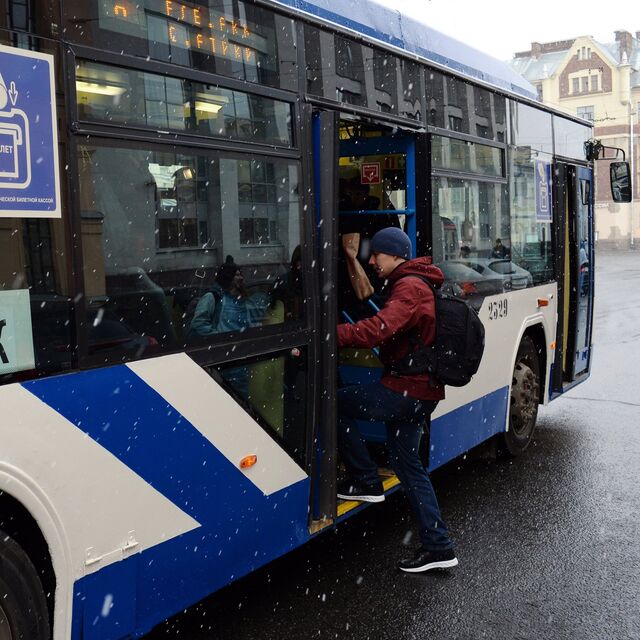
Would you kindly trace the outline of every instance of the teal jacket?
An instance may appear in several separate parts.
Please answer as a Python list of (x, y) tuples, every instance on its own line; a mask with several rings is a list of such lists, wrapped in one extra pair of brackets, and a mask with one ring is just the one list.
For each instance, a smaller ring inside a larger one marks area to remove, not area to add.
[(261, 293), (257, 293), (249, 297), (234, 297), (228, 292), (218, 287), (203, 295), (196, 307), (189, 329), (189, 335), (206, 336), (214, 334), (235, 331), (241, 331), (260, 324), (268, 306), (268, 295)]

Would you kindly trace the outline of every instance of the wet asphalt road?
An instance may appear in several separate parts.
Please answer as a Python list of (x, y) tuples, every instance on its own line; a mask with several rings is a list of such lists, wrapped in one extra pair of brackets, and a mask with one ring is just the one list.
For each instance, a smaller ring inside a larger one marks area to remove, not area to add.
[(598, 255), (596, 300), (595, 357), (591, 379), (540, 411), (535, 443), (523, 457), (510, 462), (479, 458), (459, 460), (432, 475), (446, 520), (456, 541), (460, 566), (447, 574), (405, 575), (394, 569), (395, 560), (414, 543), (406, 498), (398, 493), (308, 545), (243, 580), (156, 629), (146, 640), (172, 637), (202, 640), (341, 638), (348, 639), (472, 639), (483, 638), (528, 639), (640, 639), (640, 399), (637, 363), (640, 359), (640, 252), (636, 254)]

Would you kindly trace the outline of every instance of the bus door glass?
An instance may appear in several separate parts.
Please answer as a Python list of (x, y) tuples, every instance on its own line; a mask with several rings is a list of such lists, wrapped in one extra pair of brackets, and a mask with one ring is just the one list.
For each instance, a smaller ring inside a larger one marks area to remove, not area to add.
[(573, 191), (574, 208), (572, 212), (575, 216), (573, 229), (575, 234), (574, 245), (576, 252), (571, 263), (575, 279), (575, 316), (576, 320), (573, 379), (589, 370), (592, 326), (593, 292), (593, 175), (590, 169), (583, 167), (577, 167)]
[[(340, 237), (337, 274), (338, 288), (338, 322), (352, 322), (376, 314), (376, 308), (383, 304), (380, 295), (381, 284), (368, 264), (370, 239), (377, 231), (390, 226), (401, 227), (412, 240), (415, 255), (416, 238), (415, 157), (415, 141), (412, 137), (386, 135), (382, 130), (362, 131), (355, 135), (351, 125), (343, 123), (340, 129), (340, 153), (338, 171), (338, 233)], [(360, 349), (340, 349), (340, 384), (344, 385), (371, 382), (379, 379), (383, 367), (374, 352)], [(359, 280), (349, 271), (354, 269), (347, 264), (345, 249), (351, 243), (356, 243), (358, 248), (358, 261), (374, 290), (370, 302), (359, 299), (364, 295), (353, 283)], [(387, 438), (383, 424), (362, 423), (361, 430), (368, 440), (382, 442)]]

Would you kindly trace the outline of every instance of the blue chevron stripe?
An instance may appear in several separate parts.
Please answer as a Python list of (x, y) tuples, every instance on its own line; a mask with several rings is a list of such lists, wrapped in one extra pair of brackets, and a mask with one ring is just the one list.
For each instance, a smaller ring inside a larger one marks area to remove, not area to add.
[[(309, 540), (308, 528), (309, 478), (266, 496), (186, 419), (125, 365), (108, 368), (23, 383), (25, 388), (92, 438), (173, 503), (200, 523), (201, 527), (155, 546), (120, 562), (116, 562), (78, 581), (74, 586), (72, 637), (85, 640), (140, 634), (174, 613)], [(104, 617), (105, 597), (112, 599), (109, 615)]]

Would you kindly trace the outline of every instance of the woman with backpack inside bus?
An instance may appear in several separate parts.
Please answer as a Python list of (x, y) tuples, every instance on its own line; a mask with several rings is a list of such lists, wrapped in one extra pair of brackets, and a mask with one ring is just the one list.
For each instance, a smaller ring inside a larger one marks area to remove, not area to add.
[(422, 544), (413, 557), (399, 562), (398, 567), (405, 572), (421, 572), (437, 568), (450, 568), (458, 564), (450, 537), (443, 521), (431, 481), (419, 457), (419, 445), (424, 425), (444, 395), (444, 386), (426, 373), (403, 375), (394, 374), (389, 367), (414, 350), (410, 334), (417, 331), (424, 345), (435, 340), (435, 296), (426, 279), (437, 289), (445, 279), (440, 269), (431, 264), (430, 258), (411, 259), (412, 247), (410, 238), (400, 228), (390, 227), (377, 232), (370, 241), (370, 265), (391, 290), (384, 306), (376, 315), (353, 324), (340, 324), (337, 331), (338, 347), (380, 348), (380, 358), (385, 368), (380, 382), (342, 387), (338, 392), (338, 450), (351, 478), (338, 489), (338, 498), (380, 503), (385, 498), (377, 466), (370, 457), (366, 443), (359, 430), (356, 421), (385, 422), (387, 430), (387, 446), (390, 462), (406, 492), (418, 524)]
[(268, 303), (267, 295), (255, 296), (248, 296), (245, 290), (243, 274), (239, 266), (235, 264), (232, 256), (227, 256), (226, 261), (219, 267), (215, 277), (216, 283), (197, 303), (186, 337), (190, 338), (240, 330), (259, 325)]
[[(216, 273), (216, 284), (198, 300), (187, 334), (187, 340), (192, 341), (199, 338), (227, 332), (243, 331), (250, 327), (259, 325), (266, 312), (269, 302), (267, 294), (258, 293), (248, 296), (245, 289), (244, 277), (240, 268), (229, 254)], [(224, 378), (235, 391), (244, 398), (248, 396), (249, 372), (246, 366), (227, 368), (223, 374)]]

